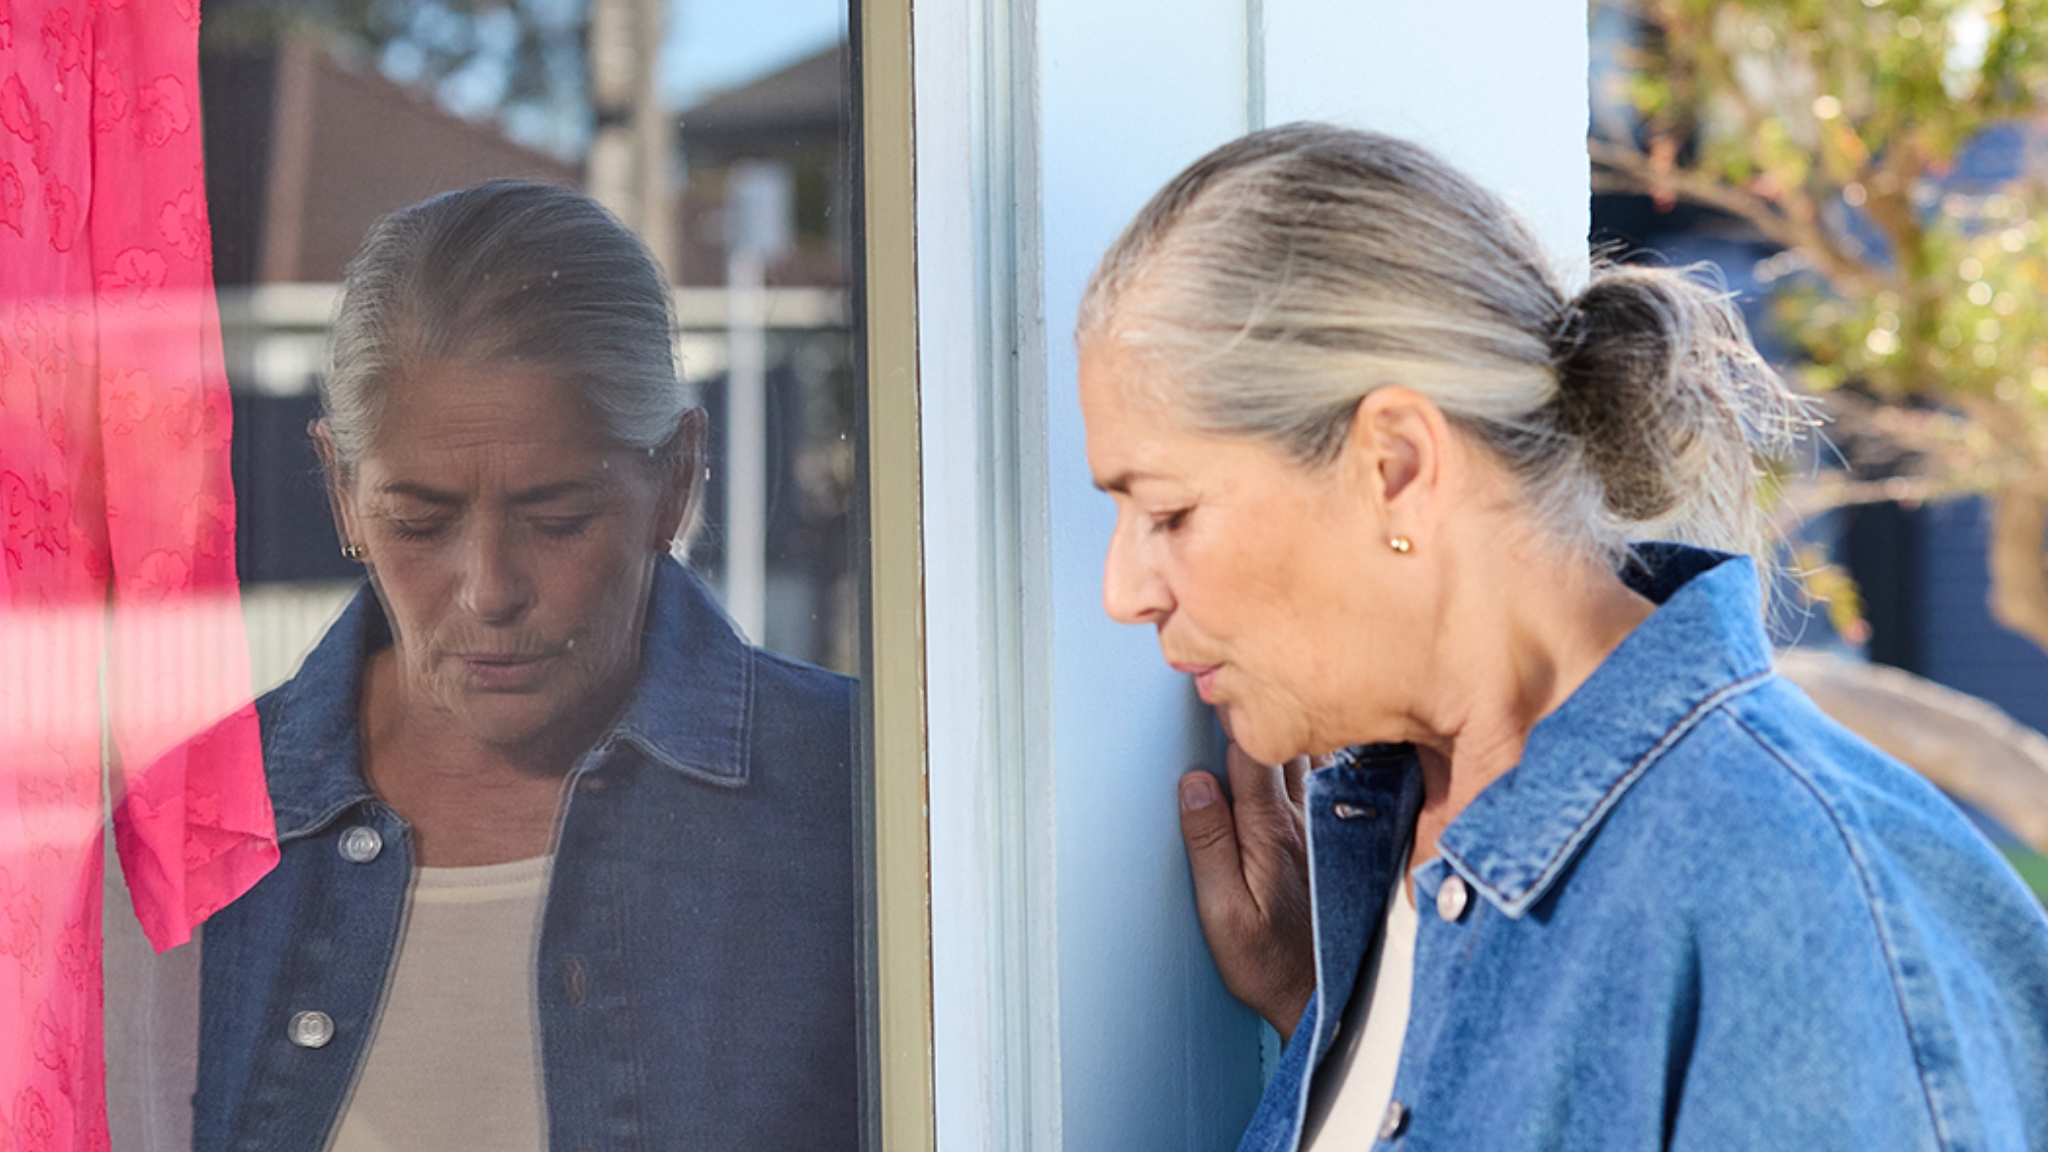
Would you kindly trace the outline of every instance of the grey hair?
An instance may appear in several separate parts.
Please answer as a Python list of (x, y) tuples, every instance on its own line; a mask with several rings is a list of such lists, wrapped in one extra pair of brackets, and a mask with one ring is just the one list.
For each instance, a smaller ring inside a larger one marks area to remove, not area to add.
[[(672, 345), (671, 298), (664, 278), (639, 240), (595, 201), (572, 191), (520, 180), (495, 180), (466, 189), (442, 194), (386, 216), (373, 226), (345, 273), (342, 296), (332, 327), (330, 369), (320, 384), (323, 407), (340, 465), (350, 469), (375, 445), (387, 392), (423, 368), (444, 363), (518, 363), (554, 370), (579, 388), (579, 399), (602, 436), (619, 447), (656, 453), (671, 447), (690, 406), (677, 376)], [(703, 462), (692, 458), (669, 463), (697, 470)]]
[(1602, 264), (1576, 298), (1567, 292), (1533, 232), (1503, 202), (1423, 148), (1387, 136), (1317, 124), (1291, 124), (1242, 137), (1199, 159), (1156, 194), (1103, 257), (1082, 298), (1076, 340), (1113, 343), (1153, 366), (1148, 385), (1199, 431), (1264, 439), (1310, 468), (1336, 459), (1358, 404), (1377, 387), (1398, 384), (1422, 394), (1495, 456), (1518, 482), (1537, 527), (1564, 548), (1618, 567), (1635, 541), (1667, 539), (1738, 552), (1759, 550), (1766, 534), (1756, 495), (1758, 455), (1781, 455), (1807, 421), (1806, 408), (1756, 351), (1728, 295), (1673, 270)]

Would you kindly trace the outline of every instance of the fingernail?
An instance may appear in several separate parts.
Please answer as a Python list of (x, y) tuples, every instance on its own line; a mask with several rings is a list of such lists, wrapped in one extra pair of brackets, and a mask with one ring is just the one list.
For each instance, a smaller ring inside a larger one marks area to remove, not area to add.
[(1198, 810), (1211, 806), (1218, 799), (1217, 790), (1213, 781), (1206, 776), (1191, 776), (1183, 782), (1181, 788), (1181, 795), (1184, 808), (1191, 811)]

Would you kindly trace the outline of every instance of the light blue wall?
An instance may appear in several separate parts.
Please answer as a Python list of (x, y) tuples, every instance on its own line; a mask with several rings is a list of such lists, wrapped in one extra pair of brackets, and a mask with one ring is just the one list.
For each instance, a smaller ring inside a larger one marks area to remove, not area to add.
[(1232, 1147), (1259, 1089), (1257, 1021), (1225, 994), (1202, 945), (1178, 837), (1175, 780), (1190, 761), (1190, 701), (1185, 678), (1164, 667), (1150, 630), (1119, 627), (1104, 617), (1099, 595), (1102, 552), (1113, 522), (1113, 505), (1090, 485), (1069, 332), (1085, 276), (1120, 228), (1157, 187), (1201, 152), (1246, 130), (1243, 0), (1180, 0), (1168, 8), (1125, 0), (1046, 0), (1038, 5), (1042, 216), (1047, 331), (1053, 755), (1056, 786), (1062, 1146), (1072, 1149), (1219, 1149)]
[(1451, 4), (1406, 0), (1265, 0), (1264, 108), (1270, 124), (1300, 119), (1330, 120), (1405, 136), (1439, 152), (1498, 193), (1531, 222), (1555, 255), (1569, 265), (1583, 265), (1590, 220), (1589, 162), (1585, 147), (1589, 114), (1587, 8), (1583, 0), (1463, 0)]

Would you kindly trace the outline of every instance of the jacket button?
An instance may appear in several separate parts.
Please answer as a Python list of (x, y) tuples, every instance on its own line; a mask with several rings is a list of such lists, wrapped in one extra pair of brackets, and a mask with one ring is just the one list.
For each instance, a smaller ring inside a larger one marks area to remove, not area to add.
[(1457, 874), (1451, 874), (1441, 884), (1436, 897), (1437, 912), (1443, 921), (1456, 923), (1462, 916), (1470, 903), (1470, 891), (1468, 885)]
[(1335, 817), (1341, 820), (1349, 820), (1363, 818), (1373, 818), (1377, 816), (1377, 812), (1375, 808), (1340, 802), (1333, 805), (1332, 812)]
[(347, 861), (360, 864), (372, 862), (380, 855), (383, 844), (381, 834), (373, 827), (358, 825), (348, 829), (342, 834), (339, 844), (339, 853)]
[(1409, 1116), (1408, 1108), (1400, 1100), (1391, 1100), (1377, 1133), (1377, 1138), (1382, 1141), (1389, 1141), (1398, 1137), (1406, 1128)]
[(292, 1016), (288, 1024), (288, 1037), (292, 1043), (303, 1048), (316, 1049), (323, 1047), (331, 1041), (335, 1031), (334, 1022), (328, 1014), (318, 1011), (301, 1011)]
[(586, 968), (582, 958), (573, 956), (563, 962), (561, 969), (561, 979), (564, 993), (570, 1005), (580, 1007), (586, 1004), (588, 992)]

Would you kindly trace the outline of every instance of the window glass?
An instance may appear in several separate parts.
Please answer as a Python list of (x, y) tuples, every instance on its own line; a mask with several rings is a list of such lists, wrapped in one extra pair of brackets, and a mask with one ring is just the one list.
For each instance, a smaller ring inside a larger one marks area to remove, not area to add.
[[(181, 946), (155, 957), (127, 907), (137, 870), (108, 850), (105, 962), (109, 1121), (114, 1148), (857, 1148), (869, 1129), (864, 751), (857, 737), (864, 620), (863, 374), (855, 299), (853, 71), (844, 0), (717, 5), (647, 0), (208, 0), (199, 46), (197, 105), (225, 377), (235, 576), (279, 861)], [(196, 724), (176, 753), (200, 765), (218, 729)], [(666, 330), (649, 344), (648, 301), (666, 304)]]

